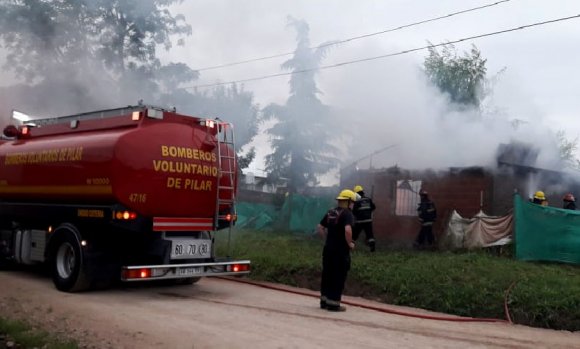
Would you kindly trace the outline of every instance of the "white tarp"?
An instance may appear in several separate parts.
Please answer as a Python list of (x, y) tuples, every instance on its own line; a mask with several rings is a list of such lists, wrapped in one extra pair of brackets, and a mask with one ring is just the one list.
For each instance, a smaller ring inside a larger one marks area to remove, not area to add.
[(511, 243), (513, 234), (513, 214), (510, 213), (504, 216), (488, 216), (482, 210), (472, 218), (463, 218), (457, 211), (453, 210), (451, 214), (443, 237), (441, 243), (441, 247), (450, 249), (465, 248), (470, 249), (501, 245)]

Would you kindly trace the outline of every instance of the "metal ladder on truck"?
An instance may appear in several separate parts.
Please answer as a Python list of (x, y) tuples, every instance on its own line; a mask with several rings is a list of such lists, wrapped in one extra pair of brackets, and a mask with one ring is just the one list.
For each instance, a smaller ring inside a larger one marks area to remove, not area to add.
[[(227, 250), (230, 257), (230, 246), (233, 223), (236, 217), (235, 204), (236, 200), (235, 183), (237, 167), (234, 134), (233, 124), (226, 122), (218, 121), (217, 122), (218, 131), (216, 135), (217, 143), (219, 176), (217, 186), (216, 210), (215, 223), (216, 231), (220, 220), (225, 220), (229, 221)], [(220, 206), (228, 205), (231, 208), (224, 214), (220, 214)], [(224, 176), (228, 179), (222, 185), (222, 180)]]

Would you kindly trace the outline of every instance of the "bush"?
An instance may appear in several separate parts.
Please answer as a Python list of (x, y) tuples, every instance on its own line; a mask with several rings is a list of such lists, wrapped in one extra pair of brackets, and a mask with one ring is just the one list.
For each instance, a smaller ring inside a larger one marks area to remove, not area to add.
[(2, 318), (0, 316), (0, 348), (8, 347), (8, 342), (13, 342), (13, 347), (31, 348), (62, 349), (74, 349), (79, 348), (77, 344), (71, 341), (63, 341), (44, 331), (34, 329), (28, 324), (24, 322)]

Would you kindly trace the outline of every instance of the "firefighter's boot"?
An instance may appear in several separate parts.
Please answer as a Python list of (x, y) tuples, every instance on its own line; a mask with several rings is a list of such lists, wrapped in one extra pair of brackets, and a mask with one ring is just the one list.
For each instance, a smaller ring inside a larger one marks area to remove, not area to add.
[(338, 305), (340, 306), (335, 306), (327, 305), (327, 310), (333, 312), (344, 312), (346, 311), (346, 307), (344, 306)]
[(367, 241), (370, 251), (371, 252), (375, 252), (376, 247), (376, 243), (375, 239), (369, 239), (368, 242)]
[(327, 299), (326, 305), (326, 309), (329, 311), (336, 312), (342, 312), (346, 311), (346, 307), (340, 305), (340, 301), (330, 300), (332, 299)]

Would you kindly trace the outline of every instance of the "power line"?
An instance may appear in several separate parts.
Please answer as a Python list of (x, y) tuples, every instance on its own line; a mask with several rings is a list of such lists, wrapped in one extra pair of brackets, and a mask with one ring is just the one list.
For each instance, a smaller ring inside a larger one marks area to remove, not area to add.
[[(512, 0), (501, 0), (494, 3), (489, 4), (455, 12), (445, 15), (424, 20), (376, 32), (353, 37), (337, 41), (334, 41), (311, 47), (308, 49), (316, 49), (344, 43), (387, 33), (400, 30), (411, 27), (439, 20), (466, 13), (475, 11), (495, 6)], [(292, 51), (268, 56), (250, 59), (213, 66), (205, 67), (200, 69), (196, 69), (198, 72), (217, 69), (232, 66), (244, 64), (252, 62), (267, 60), (275, 58), (287, 56), (295, 53)]]
[(341, 66), (364, 62), (385, 58), (393, 57), (427, 49), (453, 44), (470, 40), (492, 36), (529, 28), (573, 19), (580, 18), (580, 14), (572, 16), (565, 17), (524, 25), (518, 27), (482, 34), (476, 35), (442, 43), (428, 45), (388, 54), (354, 60), (323, 66), (316, 68), (308, 68), (284, 73), (280, 73), (251, 78), (225, 82), (182, 87), (185, 89), (198, 88), (206, 88), (232, 84), (235, 83), (241, 83), (267, 79), (281, 76), (285, 76), (339, 67)]

